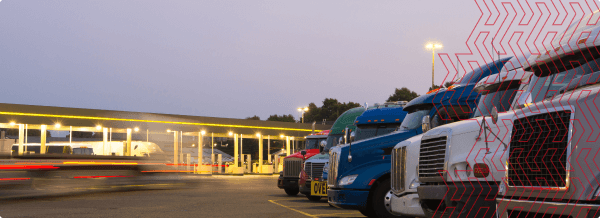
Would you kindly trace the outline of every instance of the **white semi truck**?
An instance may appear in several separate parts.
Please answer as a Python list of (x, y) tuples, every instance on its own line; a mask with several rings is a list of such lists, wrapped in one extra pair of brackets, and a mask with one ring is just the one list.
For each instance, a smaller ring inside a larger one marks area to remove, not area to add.
[[(494, 134), (500, 137), (498, 129), (504, 128), (502, 124), (494, 125), (487, 119), (486, 127), (482, 125), (483, 118), (491, 113), (494, 107), (498, 108), (501, 112), (508, 111), (528, 100), (528, 95), (526, 91), (531, 74), (520, 69), (524, 57), (511, 59), (500, 74), (492, 75), (483, 79), (476, 85), (475, 90), (482, 94), (474, 113), (475, 118), (438, 127), (398, 144), (394, 149), (392, 157), (392, 195), (390, 196), (389, 209), (394, 213), (401, 216), (438, 217), (481, 217), (489, 217), (493, 212), (493, 208), (485, 215), (476, 211), (471, 215), (466, 207), (472, 207), (474, 203), (482, 204), (476, 196), (492, 193), (491, 200), (495, 195), (493, 189), (497, 190), (497, 183), (502, 178), (488, 174), (473, 174), (473, 167), (496, 166), (484, 159), (491, 153), (500, 151), (500, 155), (494, 156), (499, 160), (503, 149), (498, 146), (500, 140), (490, 143), (495, 140)], [(486, 205), (494, 207), (493, 201), (489, 201)], [(502, 169), (500, 161), (496, 161), (496, 165)], [(511, 113), (501, 113), (503, 118)], [(452, 206), (452, 210), (445, 209)]]
[(598, 119), (600, 112), (597, 106), (600, 102), (599, 94), (600, 90), (600, 40), (596, 40), (600, 34), (600, 23), (596, 22), (600, 13), (596, 11), (571, 25), (565, 32), (557, 36), (555, 41), (545, 47), (551, 50), (539, 55), (530, 57), (526, 69), (535, 73), (531, 81), (537, 81), (532, 93), (535, 103), (516, 111), (511, 121), (514, 125), (509, 135), (510, 143), (506, 153), (507, 160), (497, 199), (497, 213), (499, 217), (508, 218), (546, 217), (559, 218), (600, 218), (600, 169), (597, 164), (600, 160), (598, 138)]

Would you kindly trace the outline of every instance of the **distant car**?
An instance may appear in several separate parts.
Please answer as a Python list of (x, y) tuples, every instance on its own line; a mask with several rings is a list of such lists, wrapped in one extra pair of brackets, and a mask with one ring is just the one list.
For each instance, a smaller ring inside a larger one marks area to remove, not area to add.
[(73, 154), (88, 155), (94, 155), (93, 148), (79, 147), (81, 148), (73, 148)]

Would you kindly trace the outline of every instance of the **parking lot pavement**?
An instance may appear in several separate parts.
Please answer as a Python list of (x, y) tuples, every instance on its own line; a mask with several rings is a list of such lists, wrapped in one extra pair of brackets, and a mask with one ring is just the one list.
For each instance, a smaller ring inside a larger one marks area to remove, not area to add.
[(322, 199), (321, 201), (317, 202), (308, 201), (304, 195), (299, 195), (295, 197), (289, 197), (279, 198), (276, 200), (268, 200), (272, 203), (308, 217), (364, 217), (360, 212), (351, 210), (344, 210), (336, 208), (330, 207), (326, 200)]
[(304, 195), (289, 197), (276, 186), (277, 177), (266, 176), (247, 176), (241, 177), (219, 176), (217, 177), (194, 177), (195, 182), (189, 183), (185, 186), (155, 188), (148, 190), (110, 192), (102, 191), (39, 197), (33, 197), (18, 199), (0, 200), (0, 217), (4, 218), (11, 217), (262, 217), (299, 217), (363, 217), (359, 212), (328, 207), (327, 201), (315, 202), (309, 202)]

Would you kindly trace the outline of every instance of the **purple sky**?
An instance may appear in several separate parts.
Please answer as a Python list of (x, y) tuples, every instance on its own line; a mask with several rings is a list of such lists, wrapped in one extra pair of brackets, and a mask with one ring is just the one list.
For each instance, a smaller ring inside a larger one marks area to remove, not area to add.
[[(397, 88), (405, 86), (423, 95), (431, 82), (431, 53), (424, 49), (424, 44), (432, 39), (442, 42), (446, 53), (466, 52), (465, 42), (481, 13), (474, 1), (400, 1), (257, 1), (175, 1), (153, 0), (51, 1), (1, 0), (0, 5), (0, 70), (2, 77), (2, 102), (9, 103), (132, 111), (238, 118), (256, 115), (265, 120), (270, 114), (298, 114), (296, 108), (314, 101), (319, 106), (324, 98), (329, 97), (344, 101), (381, 103)], [(436, 83), (440, 84), (445, 74), (443, 66), (439, 63), (436, 67)]]

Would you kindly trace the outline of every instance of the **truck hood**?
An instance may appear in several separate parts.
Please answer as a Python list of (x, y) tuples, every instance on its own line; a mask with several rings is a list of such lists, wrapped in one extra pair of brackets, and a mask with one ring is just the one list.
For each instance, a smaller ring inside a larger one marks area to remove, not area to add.
[(320, 153), (316, 155), (315, 155), (308, 159), (307, 158), (307, 162), (318, 162), (318, 160), (323, 160), (328, 161), (329, 159), (329, 154), (326, 154)]
[[(308, 150), (304, 150), (307, 152), (305, 156), (307, 159), (311, 157), (320, 153), (319, 149), (306, 149)], [(300, 152), (297, 152), (293, 154), (285, 157), (286, 158), (300, 158), (302, 159), (303, 157)]]

